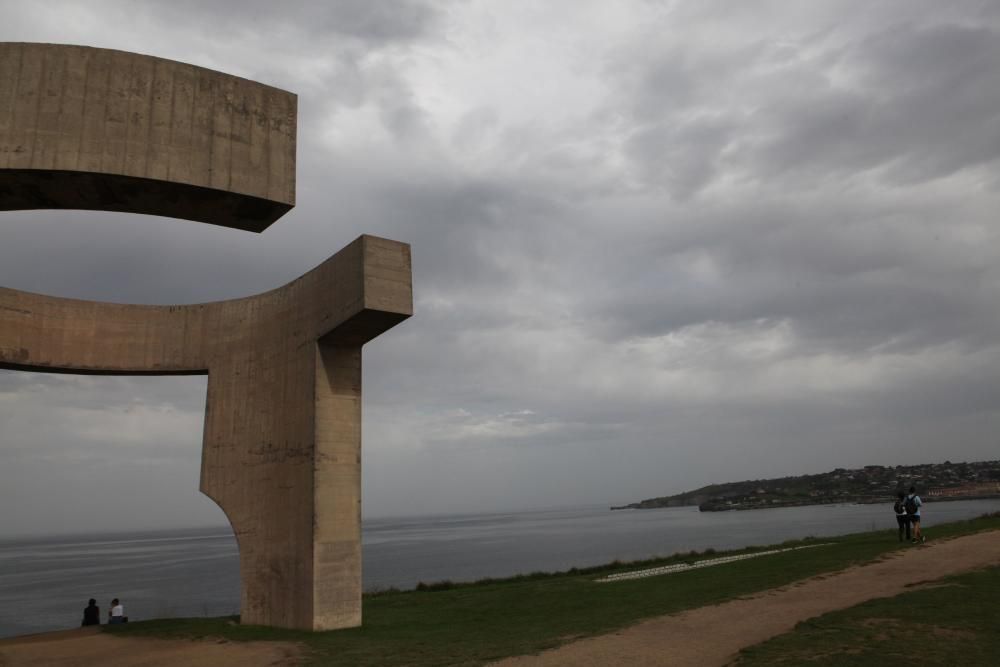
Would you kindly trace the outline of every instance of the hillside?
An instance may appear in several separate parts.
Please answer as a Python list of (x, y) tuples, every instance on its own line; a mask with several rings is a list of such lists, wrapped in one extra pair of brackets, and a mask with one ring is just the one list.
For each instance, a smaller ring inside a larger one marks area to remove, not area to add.
[(887, 502), (898, 491), (915, 485), (924, 501), (1000, 497), (1000, 461), (946, 463), (907, 466), (868, 466), (858, 469), (836, 469), (826, 473), (759, 480), (751, 480), (711, 485), (676, 495), (653, 498), (611, 509), (643, 509), (697, 505), (703, 511), (716, 511), (840, 503)]

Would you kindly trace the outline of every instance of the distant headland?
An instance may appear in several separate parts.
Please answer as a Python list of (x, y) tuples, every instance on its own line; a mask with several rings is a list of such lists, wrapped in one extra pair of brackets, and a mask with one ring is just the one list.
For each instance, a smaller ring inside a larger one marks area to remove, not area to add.
[(873, 465), (857, 469), (837, 469), (825, 473), (761, 480), (750, 480), (711, 485), (676, 495), (653, 498), (609, 509), (613, 510), (697, 506), (702, 511), (740, 510), (842, 503), (872, 503), (889, 501), (897, 492), (915, 485), (924, 501), (994, 498), (1000, 497), (1000, 461), (968, 462), (953, 463), (946, 460), (944, 463), (892, 467)]

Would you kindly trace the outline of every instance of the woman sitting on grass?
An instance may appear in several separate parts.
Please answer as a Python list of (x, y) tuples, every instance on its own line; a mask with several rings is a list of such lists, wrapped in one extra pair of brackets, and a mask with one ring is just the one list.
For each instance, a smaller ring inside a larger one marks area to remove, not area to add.
[(109, 624), (119, 624), (128, 621), (124, 614), (124, 608), (117, 598), (116, 598), (111, 601), (111, 608), (109, 612)]

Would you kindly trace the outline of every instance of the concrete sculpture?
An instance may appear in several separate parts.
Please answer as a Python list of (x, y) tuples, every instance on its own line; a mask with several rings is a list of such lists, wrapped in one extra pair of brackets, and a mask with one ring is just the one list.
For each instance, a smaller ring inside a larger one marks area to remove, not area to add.
[[(221, 302), (175, 306), (120, 305), (59, 298), (0, 288), (0, 368), (86, 374), (208, 374), (208, 384), (200, 489), (218, 503), (231, 522), (240, 550), (242, 622), (314, 630), (349, 627), (361, 624), (360, 462), (362, 345), (412, 314), (410, 254), (407, 244), (363, 235), (312, 271), (285, 286), (257, 296)], [(255, 231), (261, 231), (294, 205), (295, 95), (211, 70), (140, 55), (76, 46), (0, 43), (0, 211), (33, 208), (80, 208), (164, 215)]]

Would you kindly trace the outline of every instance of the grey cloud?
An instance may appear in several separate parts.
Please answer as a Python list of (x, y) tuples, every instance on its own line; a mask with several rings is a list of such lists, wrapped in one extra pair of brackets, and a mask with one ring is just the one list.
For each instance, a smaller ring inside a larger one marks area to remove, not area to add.
[(715, 178), (721, 156), (728, 143), (732, 129), (731, 123), (718, 118), (701, 116), (688, 121), (660, 123), (637, 130), (626, 142), (625, 152), (638, 167), (643, 181), (653, 188), (662, 186), (679, 199), (684, 199), (696, 193)]
[[(954, 16), (915, 24), (902, 15), (855, 35), (833, 23), (814, 33), (776, 43), (761, 37), (727, 49), (700, 49), (696, 38), (662, 47), (643, 43), (615, 56), (605, 75), (620, 89), (624, 100), (614, 102), (639, 126), (622, 148), (653, 184), (673, 185), (682, 196), (709, 183), (726, 168), (739, 167), (744, 177), (763, 182), (781, 177), (798, 187), (810, 187), (818, 178), (842, 178), (868, 170), (883, 170), (881, 177), (894, 184), (911, 184), (944, 177), (965, 168), (986, 165), (993, 171), (1000, 143), (999, 82), (995, 64), (1000, 58), (1000, 37), (996, 20), (987, 25)], [(713, 166), (721, 158), (728, 162), (722, 169)]]
[[(0, 468), (3, 472), (0, 500), (4, 507), (18, 509), (0, 515), (0, 529), (6, 536), (24, 533), (136, 529), (151, 526), (222, 525), (221, 511), (197, 491), (200, 462), (200, 441), (205, 387), (204, 378), (138, 378), (88, 377), (0, 371)], [(110, 497), (127, 498), (125, 503), (109, 502)]]
[(201, 3), (188, 0), (182, 0), (154, 7), (156, 14), (175, 23), (204, 24), (207, 16), (212, 19), (211, 27), (231, 31), (237, 28), (268, 34), (274, 34), (276, 39), (284, 39), (280, 28), (287, 28), (303, 35), (322, 36), (357, 39), (367, 43), (406, 42), (426, 35), (436, 25), (437, 9), (429, 3), (409, 0), (396, 1), (382, 0), (339, 0), (335, 2), (319, 3), (299, 0), (277, 3), (259, 0), (231, 3)]
[(800, 169), (847, 173), (885, 167), (888, 182), (913, 184), (949, 175), (961, 169), (995, 162), (1000, 140), (1000, 120), (997, 72), (993, 65), (1000, 56), (1000, 37), (995, 29), (951, 24), (917, 27), (905, 23), (892, 26), (846, 48), (841, 57), (831, 57), (827, 66), (845, 68), (846, 83), (827, 83), (802, 92), (758, 113), (760, 125), (771, 138), (748, 150), (751, 167), (763, 168), (770, 177)]
[[(406, 65), (456, 57), (446, 38), (465, 5), (379, 5), (244, 6), (217, 37), (211, 31), (224, 10), (190, 4), (138, 12), (134, 37), (166, 55), (255, 77), (300, 92), (299, 206), (261, 236), (190, 223), (79, 212), (5, 214), (0, 285), (66, 296), (146, 303), (181, 303), (246, 295), (275, 287), (313, 267), (362, 232), (412, 243), (417, 313), (365, 347), (365, 507), (369, 514), (632, 500), (723, 479), (800, 473), (838, 466), (940, 460), (944, 448), (970, 459), (995, 453), (993, 396), (997, 394), (998, 268), (996, 143), (995, 20), (979, 5), (921, 3), (905, 20), (901, 3), (812, 4), (806, 12), (781, 4), (705, 3), (640, 15), (615, 44), (602, 30), (587, 36), (586, 71), (600, 71), (594, 109), (526, 121), (453, 90), (452, 120), (421, 104), (424, 95)], [(21, 443), (7, 450), (1, 483), (18, 474), (45, 484), (64, 484), (74, 464), (99, 488), (156, 466), (194, 492), (205, 378), (144, 385), (136, 378), (61, 378), (0, 372), (0, 411), (12, 398), (36, 405), (34, 414), (106, 414), (109, 426), (133, 424), (126, 409), (149, 411), (151, 424), (172, 410), (190, 429), (172, 439), (138, 438), (128, 446), (82, 439), (52, 419), (37, 430), (1, 411), (0, 436)], [(329, 140), (329, 131), (373, 123), (376, 136)], [(19, 15), (0, 31), (44, 29), (44, 17)], [(490, 30), (500, 52), (521, 36)], [(191, 504), (174, 515), (218, 517)]]
[[(1000, 331), (997, 318), (983, 308), (978, 267), (957, 267), (947, 276), (925, 273), (913, 261), (869, 267), (854, 257), (849, 246), (838, 256), (817, 257), (817, 266), (810, 268), (785, 260), (790, 257), (809, 258), (810, 248), (804, 244), (739, 241), (737, 235), (730, 245), (704, 249), (724, 273), (725, 279), (704, 284), (655, 268), (657, 256), (651, 254), (647, 260), (621, 272), (618, 284), (627, 288), (624, 295), (606, 287), (583, 305), (598, 321), (605, 323), (612, 338), (659, 335), (704, 321), (745, 322), (760, 318), (791, 320), (815, 350), (819, 348), (849, 352), (891, 343), (897, 351), (960, 339), (976, 346), (989, 344)], [(883, 250), (888, 261), (892, 258), (892, 247)], [(822, 243), (823, 234), (816, 231), (817, 243)], [(827, 244), (835, 248), (836, 236)]]
[(73, 212), (5, 213), (5, 243), (13, 250), (0, 266), (0, 284), (13, 288), (65, 297), (131, 303), (170, 304), (226, 299), (265, 291), (297, 277), (296, 270), (303, 265), (289, 259), (271, 239), (200, 224), (150, 217), (73, 211)]

